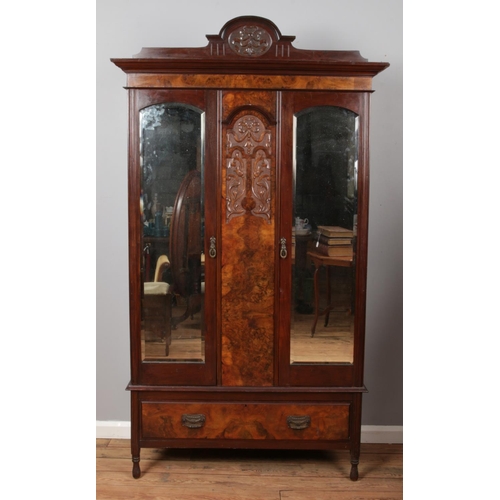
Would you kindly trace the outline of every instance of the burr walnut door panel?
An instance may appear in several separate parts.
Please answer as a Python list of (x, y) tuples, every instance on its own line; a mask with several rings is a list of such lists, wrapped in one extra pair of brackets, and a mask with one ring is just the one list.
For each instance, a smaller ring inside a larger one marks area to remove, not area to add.
[(263, 91), (233, 92), (225, 91), (221, 99), (222, 143), (221, 274), (222, 291), (221, 304), (221, 383), (227, 386), (271, 386), (274, 382), (275, 263), (278, 252), (276, 245), (276, 198), (275, 194), (276, 178), (276, 92)]

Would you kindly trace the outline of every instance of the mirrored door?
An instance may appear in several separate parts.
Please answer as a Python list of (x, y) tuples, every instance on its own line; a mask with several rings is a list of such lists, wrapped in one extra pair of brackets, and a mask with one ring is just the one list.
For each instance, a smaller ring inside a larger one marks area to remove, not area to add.
[(142, 229), (142, 261), (141, 344), (142, 359), (152, 361), (201, 363), (205, 360), (204, 335), (205, 331), (204, 310), (205, 285), (204, 266), (205, 262), (204, 245), (204, 112), (194, 106), (181, 103), (169, 102), (147, 106), (140, 111), (140, 152), (141, 190), (140, 209)]
[(296, 113), (294, 117), (294, 167), (292, 245), (294, 254), (292, 283), (291, 334), (290, 363), (353, 363), (354, 334), (355, 260), (357, 204), (358, 132), (359, 124), (357, 114), (350, 110), (336, 106), (314, 106)]
[(364, 267), (366, 256), (366, 226), (367, 205), (363, 195), (366, 185), (366, 150), (363, 146), (368, 102), (365, 94), (325, 92), (294, 92), (283, 95), (284, 110), (282, 131), (284, 144), (290, 144), (283, 150), (282, 163), (292, 167), (282, 169), (280, 234), (290, 242), (291, 259), (281, 262), (281, 288), (288, 291), (282, 302), (280, 348), (280, 384), (299, 386), (351, 386), (361, 379), (360, 358), (363, 340), (365, 296), (365, 274), (358, 273), (360, 257)]

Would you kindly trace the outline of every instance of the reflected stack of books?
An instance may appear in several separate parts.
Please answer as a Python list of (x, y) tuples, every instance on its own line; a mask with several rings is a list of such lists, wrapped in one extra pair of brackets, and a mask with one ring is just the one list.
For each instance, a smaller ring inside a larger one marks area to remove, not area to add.
[(339, 226), (318, 226), (316, 234), (316, 240), (314, 248), (315, 251), (323, 255), (334, 257), (353, 257), (353, 231)]

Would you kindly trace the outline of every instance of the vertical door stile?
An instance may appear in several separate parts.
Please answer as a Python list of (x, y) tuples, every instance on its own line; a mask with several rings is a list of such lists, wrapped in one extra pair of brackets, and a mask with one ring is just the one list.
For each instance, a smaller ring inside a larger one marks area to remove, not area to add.
[(290, 111), (293, 105), (293, 94), (288, 92), (279, 92), (279, 118), (278, 122), (279, 148), (279, 169), (277, 174), (279, 197), (279, 230), (277, 236), (277, 246), (282, 238), (286, 238), (287, 258), (282, 259), (278, 257), (279, 279), (279, 290), (277, 303), (279, 310), (276, 320), (277, 340), (278, 386), (289, 386), (290, 330), (290, 316), (288, 312), (292, 306), (291, 301), (291, 289), (292, 283), (291, 278), (294, 255), (292, 236), (293, 190), (293, 115)]
[(216, 333), (217, 371), (217, 385), (222, 386), (222, 302), (221, 298), (222, 284), (222, 266), (221, 262), (222, 248), (222, 228), (224, 213), (222, 202), (223, 198), (222, 187), (223, 172), (225, 168), (223, 157), (223, 119), (222, 106), (223, 90), (217, 90), (216, 95), (216, 160), (217, 194), (216, 199), (217, 205), (217, 239), (219, 242), (219, 255), (217, 261), (217, 328)]
[[(282, 299), (287, 295), (285, 291), (283, 279), (287, 274), (285, 268), (290, 264), (286, 261), (291, 259), (290, 244), (291, 238), (287, 231), (286, 216), (282, 206), (283, 179), (287, 169), (286, 162), (283, 161), (283, 131), (282, 100), (283, 96), (281, 91), (276, 91), (276, 116), (277, 118), (276, 133), (276, 223), (275, 246), (276, 250), (274, 255), (276, 263), (275, 270), (275, 283), (277, 284), (275, 292), (275, 333), (274, 346), (275, 352), (274, 361), (275, 365), (274, 376), (274, 385), (280, 386), (280, 361), (281, 351), (280, 346), (283, 326), (286, 330), (286, 325), (282, 325), (283, 315), (282, 313), (283, 309)], [(282, 238), (285, 238), (288, 246), (288, 259), (283, 259), (279, 258), (279, 251)]]

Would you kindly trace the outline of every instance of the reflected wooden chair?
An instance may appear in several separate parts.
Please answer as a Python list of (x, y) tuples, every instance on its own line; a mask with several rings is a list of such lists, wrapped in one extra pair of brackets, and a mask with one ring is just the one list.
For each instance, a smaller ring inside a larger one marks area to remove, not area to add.
[(154, 282), (143, 282), (142, 313), (142, 318), (144, 334), (148, 331), (152, 332), (155, 337), (165, 341), (165, 355), (169, 355), (169, 347), (171, 343), (171, 328), (172, 300), (171, 285), (163, 280), (163, 275), (166, 269), (170, 268), (170, 261), (166, 255), (160, 255), (157, 261), (155, 271)]
[(170, 256), (172, 283), (172, 293), (183, 298), (186, 303), (186, 308), (183, 314), (172, 319), (172, 328), (176, 329), (177, 325), (201, 310), (202, 276), (202, 259), (203, 245), (201, 219), (201, 175), (199, 171), (193, 170), (186, 175), (181, 184), (175, 200), (170, 229)]

